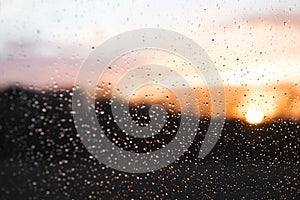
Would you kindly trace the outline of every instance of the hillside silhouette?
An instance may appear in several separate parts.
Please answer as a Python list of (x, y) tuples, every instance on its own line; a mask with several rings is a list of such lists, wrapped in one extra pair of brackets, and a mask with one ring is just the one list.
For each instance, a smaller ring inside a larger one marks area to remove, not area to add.
[[(19, 88), (10, 88), (0, 92), (0, 154), (1, 158), (0, 175), (1, 199), (39, 199), (47, 197), (53, 199), (70, 198), (81, 199), (90, 196), (94, 198), (104, 198), (137, 197), (146, 195), (150, 199), (159, 197), (163, 198), (162, 194), (168, 193), (168, 198), (190, 195), (191, 198), (231, 198), (235, 197), (258, 198), (262, 196), (272, 198), (280, 197), (285, 198), (290, 198), (297, 195), (299, 188), (299, 142), (300, 121), (277, 119), (259, 125), (250, 125), (238, 119), (227, 120), (220, 139), (210, 154), (202, 160), (197, 157), (203, 139), (209, 124), (210, 118), (199, 119), (199, 130), (193, 143), (188, 150), (179, 160), (167, 167), (157, 171), (144, 174), (128, 174), (114, 170), (98, 162), (86, 149), (82, 143), (76, 130), (71, 113), (71, 106), (72, 102), (71, 89), (60, 89), (56, 91), (32, 91)], [(96, 107), (105, 113), (97, 115), (100, 124), (106, 132), (108, 138), (126, 151), (143, 152), (154, 151), (161, 148), (174, 138), (181, 116), (177, 113), (168, 113), (168, 121), (160, 133), (151, 138), (137, 139), (124, 134), (113, 121), (110, 105), (107, 99), (97, 99)], [(143, 125), (149, 123), (149, 105), (135, 109), (135, 105), (131, 105), (131, 113), (136, 123)]]

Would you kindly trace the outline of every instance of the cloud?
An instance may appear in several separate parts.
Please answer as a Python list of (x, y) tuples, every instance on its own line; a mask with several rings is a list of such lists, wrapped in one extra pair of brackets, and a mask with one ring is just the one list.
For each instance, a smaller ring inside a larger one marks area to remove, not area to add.
[(29, 40), (25, 40), (22, 42), (11, 41), (4, 44), (5, 53), (0, 53), (0, 87), (6, 87), (17, 83), (24, 86), (28, 86), (30, 85), (37, 88), (46, 88), (50, 85), (56, 85), (60, 87), (70, 87), (73, 83), (75, 79), (77, 70), (78, 70), (83, 59), (83, 57), (76, 57), (76, 49), (69, 47), (59, 48), (53, 43), (42, 41), (38, 43)]

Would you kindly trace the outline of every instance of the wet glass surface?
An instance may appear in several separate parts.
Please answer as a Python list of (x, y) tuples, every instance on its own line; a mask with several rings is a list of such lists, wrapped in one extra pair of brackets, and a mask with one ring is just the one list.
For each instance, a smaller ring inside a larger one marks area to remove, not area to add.
[[(0, 1), (0, 199), (298, 199), (299, 193), (300, 87), (300, 5), (298, 1), (209, 1), (106, 1), (96, 2), (66, 1), (54, 3), (50, 1), (15, 1)], [(131, 38), (134, 43), (121, 38), (132, 31), (146, 28), (154, 33)], [(217, 140), (210, 153), (201, 158), (205, 138), (211, 141)], [(123, 52), (106, 65), (109, 56), (135, 45), (141, 47), (144, 43), (146, 47)], [(97, 145), (106, 138), (120, 154), (110, 154), (109, 147)], [(140, 166), (146, 173), (130, 173), (130, 166)], [(77, 90), (90, 97), (79, 101), (74, 97)], [(155, 162), (159, 167), (162, 162), (169, 163), (156, 170), (146, 170)], [(179, 139), (176, 148), (163, 152), (175, 139)], [(124, 158), (123, 152), (128, 152), (130, 162), (123, 163), (117, 158)], [(155, 155), (142, 163), (137, 155)], [(223, 111), (226, 119), (219, 138), (217, 128), (222, 127)], [(102, 153), (109, 156), (105, 163), (98, 156)], [(210, 135), (209, 128), (213, 122), (218, 123)], [(169, 38), (160, 32), (173, 31)], [(79, 71), (86, 66), (93, 66), (86, 71)], [(168, 52), (159, 46), (172, 47)], [(84, 114), (76, 118), (79, 109)], [(100, 79), (93, 81), (96, 74)], [(89, 115), (94, 109), (96, 115)], [(149, 83), (136, 86), (144, 81)], [(184, 132), (182, 139), (179, 132)], [(183, 151), (179, 156), (175, 153)]]

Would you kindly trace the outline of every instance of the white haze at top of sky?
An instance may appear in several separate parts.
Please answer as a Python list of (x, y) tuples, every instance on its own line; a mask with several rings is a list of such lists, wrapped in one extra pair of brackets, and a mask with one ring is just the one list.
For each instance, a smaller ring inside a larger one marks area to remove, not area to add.
[(147, 1), (69, 1), (63, 0), (58, 2), (50, 1), (38, 1), (2, 0), (0, 3), (0, 40), (2, 45), (11, 40), (26, 39), (30, 39), (35, 40), (38, 29), (42, 40), (50, 40), (62, 45), (66, 44), (71, 45), (79, 40), (91, 35), (95, 32), (100, 32), (109, 37), (116, 34), (134, 29), (146, 27), (158, 27), (183, 32), (188, 32), (200, 24), (223, 23), (221, 22), (233, 21), (242, 17), (270, 15), (287, 13), (292, 14), (299, 14), (300, 10), (299, 4), (297, 0), (285, 1), (278, 1), (262, 0), (258, 1), (248, 0), (232, 0), (214, 1), (208, 0), (200, 1), (196, 0), (192, 1), (176, 1), (172, 0), (164, 1), (157, 0)]

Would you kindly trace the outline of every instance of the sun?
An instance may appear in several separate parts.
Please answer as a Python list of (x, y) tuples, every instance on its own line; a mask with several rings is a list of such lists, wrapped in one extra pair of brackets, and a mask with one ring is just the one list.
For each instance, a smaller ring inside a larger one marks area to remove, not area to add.
[(246, 114), (246, 119), (249, 123), (254, 124), (258, 124), (262, 122), (264, 118), (264, 116), (263, 112), (259, 109), (250, 109), (252, 110), (248, 110)]

